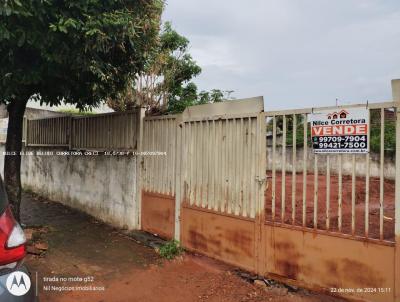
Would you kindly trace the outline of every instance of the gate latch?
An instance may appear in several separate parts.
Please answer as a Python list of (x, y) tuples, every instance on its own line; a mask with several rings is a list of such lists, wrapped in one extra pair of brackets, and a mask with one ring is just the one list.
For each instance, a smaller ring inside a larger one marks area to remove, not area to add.
[(256, 176), (255, 178), (257, 182), (258, 182), (260, 186), (264, 184), (265, 182), (266, 184), (265, 189), (267, 190), (269, 186), (269, 183), (268, 178), (273, 178), (269, 176), (262, 177)]
[(266, 177), (261, 177), (257, 175), (255, 178), (257, 182), (261, 185), (266, 181)]

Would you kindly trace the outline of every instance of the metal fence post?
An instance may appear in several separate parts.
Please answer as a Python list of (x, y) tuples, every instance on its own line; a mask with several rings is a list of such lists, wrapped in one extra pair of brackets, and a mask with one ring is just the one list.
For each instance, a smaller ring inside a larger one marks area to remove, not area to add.
[(29, 119), (25, 117), (24, 120), (25, 129), (24, 133), (25, 137), (25, 147), (29, 145), (29, 121), (30, 121)]
[(265, 221), (265, 197), (264, 195), (266, 187), (266, 121), (264, 112), (262, 112), (257, 115), (257, 125), (256, 164), (256, 177), (257, 183), (256, 198), (253, 200), (256, 204), (255, 231), (255, 270), (257, 274), (262, 275), (265, 273), (266, 250), (265, 233), (264, 223)]
[(171, 176), (175, 178), (175, 188), (176, 186), (175, 193), (175, 231), (174, 238), (179, 241), (181, 240), (180, 236), (181, 232), (180, 227), (181, 229), (181, 221), (180, 216), (182, 200), (182, 186), (183, 184), (181, 180), (182, 162), (181, 164), (182, 152), (182, 144), (184, 143), (182, 139), (182, 129), (180, 125), (182, 118), (180, 114), (175, 121), (176, 128), (175, 145), (175, 175)]
[(72, 150), (73, 146), (73, 138), (75, 134), (73, 128), (73, 118), (71, 115), (68, 119), (67, 135), (67, 139), (66, 139), (68, 146), (69, 150)]
[(400, 301), (400, 79), (396, 80), (392, 80), (392, 89), (393, 101), (397, 103), (396, 110), (396, 162), (395, 193), (395, 266), (394, 301)]
[(137, 117), (138, 117), (137, 121), (139, 124), (139, 134), (137, 139), (137, 143), (136, 170), (136, 197), (135, 214), (134, 212), (135, 218), (135, 224), (137, 229), (141, 229), (141, 219), (142, 197), (142, 156), (141, 154), (143, 146), (143, 132), (145, 112), (145, 108), (141, 108), (138, 110)]
[(25, 116), (23, 119), (23, 126), (22, 141), (24, 144), (25, 147), (26, 145), (26, 138), (27, 140), (26, 135), (27, 123), (27, 119)]

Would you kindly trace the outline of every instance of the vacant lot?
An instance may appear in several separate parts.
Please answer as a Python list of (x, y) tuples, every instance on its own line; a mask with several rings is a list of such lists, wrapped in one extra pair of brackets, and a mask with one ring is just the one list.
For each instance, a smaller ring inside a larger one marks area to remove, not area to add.
[[(395, 205), (394, 207), (395, 182), (391, 180), (385, 180), (384, 184), (383, 221), (384, 240), (394, 241), (394, 217)], [(369, 221), (369, 232), (368, 236), (375, 239), (379, 239), (379, 227), (380, 183), (379, 178), (370, 178), (368, 215)], [(356, 177), (355, 186), (355, 234), (361, 236), (365, 236), (365, 212), (366, 184), (365, 177)], [(342, 181), (342, 233), (351, 234), (352, 204), (352, 180), (351, 176), (343, 176)], [(338, 231), (338, 220), (339, 180), (337, 175), (331, 175), (330, 179), (329, 210), (330, 221), (329, 230), (334, 231)], [(318, 229), (326, 229), (327, 189), (327, 180), (326, 176), (322, 174), (318, 176), (318, 201), (317, 205), (318, 213)], [(308, 172), (306, 183), (306, 226), (312, 228), (313, 226), (314, 202), (314, 174)], [(296, 180), (295, 211), (295, 225), (302, 226), (303, 188), (303, 173), (296, 173)], [(285, 223), (292, 224), (292, 172), (287, 172), (285, 178)], [(282, 174), (277, 172), (276, 177), (276, 221), (281, 223), (282, 203)], [(267, 178), (270, 180), (268, 188), (266, 192), (266, 220), (272, 221), (272, 189), (271, 178)], [(271, 171), (266, 174), (271, 177)]]
[(322, 301), (327, 302), (341, 300), (299, 289), (288, 288), (281, 285), (259, 286), (240, 277), (238, 272), (233, 268), (205, 257), (187, 254), (172, 261), (161, 260), (153, 249), (139, 243), (119, 231), (97, 221), (91, 217), (57, 203), (48, 201), (26, 193), (23, 199), (23, 221), (33, 235), (29, 249), (31, 253), (26, 260), (34, 276), (38, 273), (40, 302), (117, 302), (148, 301), (153, 302), (182, 301), (224, 301), (228, 302), (241, 301)]

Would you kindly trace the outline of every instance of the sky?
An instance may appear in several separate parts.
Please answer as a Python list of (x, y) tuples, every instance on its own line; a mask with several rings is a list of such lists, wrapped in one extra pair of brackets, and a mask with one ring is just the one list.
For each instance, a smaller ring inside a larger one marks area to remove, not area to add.
[(287, 109), (335, 105), (336, 99), (341, 104), (388, 101), (392, 99), (390, 81), (400, 77), (400, 0), (253, 0), (168, 0), (163, 19), (172, 22), (173, 27), (181, 34), (187, 37), (191, 43), (190, 53), (202, 68), (202, 74), (194, 80), (200, 90), (209, 90), (215, 88), (225, 90), (234, 90), (233, 97), (240, 98), (263, 96), (266, 110)]

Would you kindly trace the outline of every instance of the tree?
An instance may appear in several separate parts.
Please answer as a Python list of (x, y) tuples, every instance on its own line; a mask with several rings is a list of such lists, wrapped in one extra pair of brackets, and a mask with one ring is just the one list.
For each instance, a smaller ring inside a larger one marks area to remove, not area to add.
[(233, 91), (223, 91), (219, 89), (213, 89), (210, 91), (201, 91), (199, 94), (197, 91), (197, 87), (194, 83), (190, 82), (184, 87), (182, 89), (181, 93), (171, 98), (168, 104), (167, 112), (175, 114), (176, 113), (180, 113), (184, 111), (186, 107), (210, 103), (215, 103), (233, 99), (231, 95)]
[(78, 0), (64, 1), (48, 0), (44, 1), (30, 0), (3, 0), (0, 5), (1, 22), (0, 27), (0, 100), (7, 105), (9, 116), (9, 126), (7, 134), (4, 172), (6, 188), (15, 216), (19, 220), (19, 213), (21, 193), (20, 171), (22, 138), (22, 123), (26, 105), (29, 99), (39, 100), (41, 104), (58, 105), (62, 103), (73, 104), (82, 110), (96, 106), (108, 97), (114, 97), (125, 88), (129, 79), (143, 70), (155, 44), (158, 33), (163, 4), (162, 0)]
[(197, 103), (200, 104), (213, 103), (220, 102), (224, 100), (228, 100), (232, 99), (231, 95), (233, 92), (233, 90), (225, 91), (223, 91), (219, 89), (213, 89), (209, 92), (205, 91), (201, 91), (199, 94)]
[[(296, 116), (296, 146), (302, 147), (304, 143), (304, 115), (298, 114)], [(293, 115), (286, 115), (286, 146), (293, 146), (293, 121), (294, 123)], [(282, 135), (283, 129), (283, 116), (276, 116), (276, 131), (277, 135)], [(267, 133), (272, 133), (273, 129), (273, 120), (274, 119), (270, 118), (267, 123), (266, 127)], [(311, 132), (310, 127), (308, 127), (307, 130), (308, 143), (311, 144), (310, 136)]]
[[(158, 114), (165, 112), (168, 107), (168, 102), (172, 99), (181, 95), (186, 90), (192, 89), (188, 84), (190, 80), (201, 72), (201, 68), (197, 64), (192, 58), (188, 51), (189, 43), (188, 39), (178, 33), (174, 30), (169, 22), (166, 22), (157, 39), (157, 47), (153, 48), (144, 70), (136, 74), (123, 92), (116, 98), (110, 98), (107, 102), (110, 108), (116, 111), (126, 111), (138, 106), (145, 107), (149, 113)], [(189, 86), (186, 89), (185, 85)]]
[(189, 53), (189, 40), (175, 31), (170, 22), (166, 22), (158, 38), (158, 47), (154, 48), (147, 65), (145, 69), (134, 77), (127, 87), (117, 98), (108, 100), (109, 107), (116, 111), (129, 111), (139, 106), (147, 108), (147, 114), (154, 115), (169, 113), (178, 113), (183, 111), (186, 107), (198, 104), (202, 104), (222, 101), (224, 99), (230, 99), (230, 96), (233, 91), (222, 91), (218, 89), (214, 89), (209, 92), (203, 91), (199, 93), (196, 85), (190, 81), (201, 73), (201, 69), (193, 59)]

